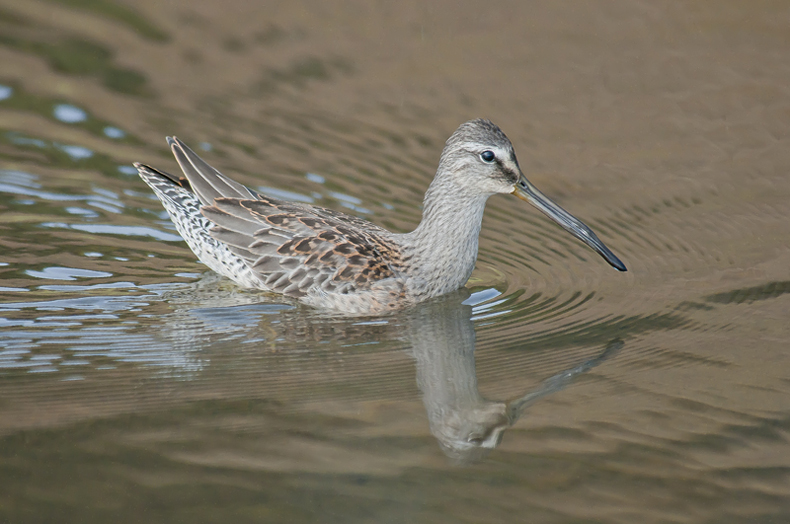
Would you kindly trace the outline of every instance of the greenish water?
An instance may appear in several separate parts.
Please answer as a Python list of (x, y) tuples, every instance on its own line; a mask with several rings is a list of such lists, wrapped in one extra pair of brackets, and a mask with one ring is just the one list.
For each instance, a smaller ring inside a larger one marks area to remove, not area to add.
[[(477, 2), (382, 5), (322, 2), (260, 6), (242, 2), (33, 1), (0, 5), (0, 473), (0, 522), (279, 522), (782, 523), (790, 520), (788, 301), (790, 169), (790, 9), (779, 3), (719, 2), (716, 6), (645, 2), (491, 5)], [(198, 264), (130, 163), (140, 161), (175, 172), (164, 136), (176, 133), (222, 172), (268, 195), (340, 209), (400, 232), (413, 228), (444, 141), (460, 122), (480, 116), (494, 119), (512, 139), (525, 174), (544, 192), (590, 225), (630, 269), (620, 275), (525, 203), (511, 197), (492, 197), (485, 214), (477, 269), (466, 289), (388, 318), (350, 318), (314, 310), (274, 296), (240, 290)]]

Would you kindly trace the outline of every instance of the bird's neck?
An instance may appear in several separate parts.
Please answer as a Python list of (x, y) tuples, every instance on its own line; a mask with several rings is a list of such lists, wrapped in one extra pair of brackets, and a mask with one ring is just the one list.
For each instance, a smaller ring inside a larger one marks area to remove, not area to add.
[(481, 227), (483, 214), (488, 195), (468, 191), (443, 181), (438, 177), (432, 183), (425, 196), (423, 216), (421, 222), (413, 232), (404, 235), (404, 244), (407, 248), (407, 256), (411, 257), (409, 264), (409, 276), (415, 284), (416, 292), (433, 296), (443, 294), (462, 287), (471, 275), (475, 265), (478, 249), (478, 238)]

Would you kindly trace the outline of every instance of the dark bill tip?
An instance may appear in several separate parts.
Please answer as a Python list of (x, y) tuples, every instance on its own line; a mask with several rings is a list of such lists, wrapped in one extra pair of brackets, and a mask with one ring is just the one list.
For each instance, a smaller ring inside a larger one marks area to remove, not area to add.
[(606, 253), (600, 252), (601, 256), (615, 269), (622, 272), (626, 272), (627, 268), (621, 260), (617, 257), (609, 250), (604, 246)]

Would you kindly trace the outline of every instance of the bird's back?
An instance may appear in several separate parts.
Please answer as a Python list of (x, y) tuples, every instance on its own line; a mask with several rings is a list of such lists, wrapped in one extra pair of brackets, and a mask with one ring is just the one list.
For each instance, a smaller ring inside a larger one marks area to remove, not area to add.
[(177, 138), (171, 138), (169, 142), (186, 178), (179, 178), (141, 164), (136, 164), (141, 177), (157, 194), (182, 236), (199, 259), (212, 269), (245, 287), (271, 291), (295, 298), (312, 305), (354, 312), (379, 312), (402, 306), (405, 300), (405, 287), (401, 272), (402, 251), (389, 232), (365, 220), (329, 209), (284, 201), (264, 196), (224, 176), (207, 164)]

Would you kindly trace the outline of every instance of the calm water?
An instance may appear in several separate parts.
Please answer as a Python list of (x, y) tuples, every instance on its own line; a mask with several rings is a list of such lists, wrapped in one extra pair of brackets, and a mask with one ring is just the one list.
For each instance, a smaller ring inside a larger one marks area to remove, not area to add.
[[(782, 2), (667, 3), (663, 2), (556, 3), (410, 2), (373, 6), (366, 2), (286, 2), (200, 1), (31, 0), (0, 3), (0, 522), (151, 522), (790, 523), (790, 350), (790, 5)], [(153, 195), (129, 165), (136, 160), (175, 171), (163, 136), (176, 133), (222, 171), (263, 193), (344, 210), (400, 232), (413, 228), (444, 141), (460, 122), (482, 115), (496, 121), (512, 139), (525, 174), (543, 191), (592, 226), (630, 269), (621, 275), (525, 203), (505, 195), (490, 199), (483, 228), (478, 266), (466, 290), (387, 318), (350, 318), (322, 313), (282, 299), (237, 289), (197, 264)]]

